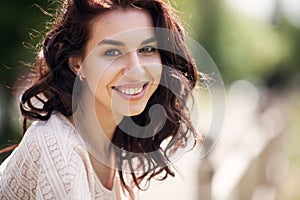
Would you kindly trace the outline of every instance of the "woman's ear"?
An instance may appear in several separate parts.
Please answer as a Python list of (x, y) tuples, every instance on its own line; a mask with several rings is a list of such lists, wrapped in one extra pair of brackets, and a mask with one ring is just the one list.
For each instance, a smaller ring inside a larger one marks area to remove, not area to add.
[(80, 75), (81, 73), (82, 68), (81, 70), (82, 63), (81, 58), (82, 57), (77, 56), (71, 56), (68, 60), (68, 64), (70, 68), (76, 75)]

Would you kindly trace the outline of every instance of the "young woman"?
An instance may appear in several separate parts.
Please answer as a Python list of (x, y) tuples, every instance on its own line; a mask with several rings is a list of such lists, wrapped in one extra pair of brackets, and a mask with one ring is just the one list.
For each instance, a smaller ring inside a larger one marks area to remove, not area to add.
[[(50, 31), (45, 35), (41, 50), (35, 62), (36, 78), (31, 86), (22, 94), (20, 106), (24, 119), (23, 128), (25, 133), (22, 140), (12, 153), (0, 166), (0, 199), (137, 199), (137, 191), (145, 189), (152, 178), (159, 178), (163, 180), (169, 175), (174, 176), (171, 166), (172, 156), (198, 138), (197, 134), (190, 119), (187, 100), (196, 84), (198, 73), (184, 43), (184, 31), (178, 22), (171, 7), (164, 0), (66, 0), (59, 9), (56, 19)], [(27, 120), (34, 121), (27, 130)]]

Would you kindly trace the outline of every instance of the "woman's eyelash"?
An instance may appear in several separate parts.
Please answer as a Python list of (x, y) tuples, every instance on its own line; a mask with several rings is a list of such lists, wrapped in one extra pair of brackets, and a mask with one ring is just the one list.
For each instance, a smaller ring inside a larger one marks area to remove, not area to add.
[(138, 50), (139, 53), (142, 53), (149, 54), (154, 52), (158, 49), (156, 47), (152, 46), (148, 46), (144, 47)]
[(116, 49), (110, 49), (104, 52), (105, 57), (106, 56), (118, 56), (122, 54), (120, 50)]
[[(157, 50), (157, 48), (153, 46), (146, 46), (137, 50), (139, 54), (140, 53), (146, 55), (150, 55)], [(106, 50), (104, 53), (105, 56), (112, 56), (110, 57), (118, 56), (122, 55), (122, 52), (118, 49), (108, 49), (110, 50)]]

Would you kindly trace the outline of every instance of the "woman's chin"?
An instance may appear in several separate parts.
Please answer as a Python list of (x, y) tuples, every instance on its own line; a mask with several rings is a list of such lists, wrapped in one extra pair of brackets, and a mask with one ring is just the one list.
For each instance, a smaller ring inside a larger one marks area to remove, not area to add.
[(134, 105), (136, 106), (131, 106), (126, 108), (122, 108), (122, 109), (116, 112), (115, 113), (115, 114), (129, 117), (134, 116), (141, 114), (144, 110), (146, 106), (147, 105)]

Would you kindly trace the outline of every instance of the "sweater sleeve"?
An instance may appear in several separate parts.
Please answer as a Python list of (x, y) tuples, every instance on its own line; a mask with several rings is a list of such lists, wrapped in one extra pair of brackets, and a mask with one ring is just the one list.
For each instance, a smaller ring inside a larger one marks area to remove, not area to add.
[(40, 122), (30, 127), (24, 137), (20, 144), (0, 167), (0, 199), (72, 199), (76, 200), (83, 199), (93, 199), (93, 194), (90, 189), (94, 187), (92, 175), (88, 171), (88, 154), (78, 142), (68, 127), (50, 121), (48, 122)]

